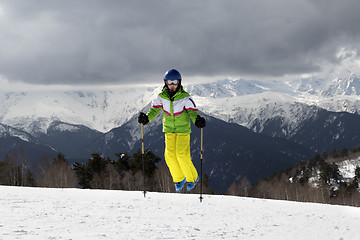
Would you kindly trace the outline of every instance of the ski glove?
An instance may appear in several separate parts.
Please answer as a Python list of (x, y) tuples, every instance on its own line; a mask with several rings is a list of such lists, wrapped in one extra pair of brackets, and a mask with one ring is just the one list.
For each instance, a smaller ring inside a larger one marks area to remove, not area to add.
[(204, 118), (199, 115), (198, 115), (195, 122), (195, 126), (199, 128), (203, 128), (207, 125), (206, 124), (205, 118)]
[(148, 117), (145, 113), (141, 112), (140, 111), (140, 115), (138, 117), (138, 121), (141, 125), (141, 123), (145, 125), (148, 123), (149, 123), (149, 121)]

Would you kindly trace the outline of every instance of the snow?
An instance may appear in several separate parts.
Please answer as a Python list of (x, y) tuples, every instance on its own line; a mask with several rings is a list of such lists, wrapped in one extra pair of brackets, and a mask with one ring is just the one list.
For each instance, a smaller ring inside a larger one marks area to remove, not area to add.
[(14, 128), (4, 125), (0, 124), (0, 137), (3, 137), (8, 135), (10, 136), (17, 137), (23, 140), (24, 141), (31, 142), (33, 140), (31, 136), (25, 132), (23, 132)]
[(357, 239), (360, 234), (359, 222), (360, 218), (360, 208), (320, 204), (291, 202), (229, 196), (205, 195), (202, 203), (199, 202), (199, 196), (192, 194), (173, 194), (148, 192), (145, 199), (141, 191), (84, 190), (80, 189), (54, 189), (0, 186), (0, 239), (141, 239), (281, 239)]
[(74, 126), (66, 124), (60, 124), (58, 125), (54, 128), (62, 132), (67, 132), (65, 131), (71, 132), (75, 132), (79, 130), (79, 127)]
[(337, 164), (341, 175), (346, 179), (352, 180), (353, 179), (355, 175), (355, 171), (357, 167), (360, 167), (360, 157), (359, 157), (355, 159), (353, 159), (345, 160)]

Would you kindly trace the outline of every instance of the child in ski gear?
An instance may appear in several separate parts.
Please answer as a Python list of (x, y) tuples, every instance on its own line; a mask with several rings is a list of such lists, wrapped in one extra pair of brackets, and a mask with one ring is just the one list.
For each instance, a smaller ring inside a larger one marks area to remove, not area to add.
[(190, 141), (191, 125), (190, 120), (194, 123), (196, 127), (201, 128), (206, 127), (206, 120), (198, 114), (198, 110), (193, 100), (187, 92), (183, 88), (181, 84), (181, 75), (176, 69), (171, 69), (165, 73), (164, 80), (165, 84), (161, 93), (152, 101), (152, 105), (147, 114), (141, 112), (138, 118), (138, 122), (145, 125), (150, 122), (163, 110), (163, 131), (165, 134), (165, 160), (172, 176), (175, 186), (176, 191), (180, 191), (184, 186), (187, 181), (187, 191), (191, 191), (199, 180), (198, 173), (191, 160), (190, 149)]

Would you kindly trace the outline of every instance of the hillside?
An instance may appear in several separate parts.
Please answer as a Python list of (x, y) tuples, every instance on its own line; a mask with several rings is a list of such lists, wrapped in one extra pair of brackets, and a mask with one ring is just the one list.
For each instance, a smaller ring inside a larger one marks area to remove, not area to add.
[(330, 153), (326, 152), (314, 156), (304, 161), (297, 163), (293, 166), (285, 169), (267, 178), (261, 179), (256, 185), (246, 189), (246, 195), (244, 195), (244, 184), (233, 184), (230, 189), (229, 193), (233, 195), (247, 196), (283, 200), (291, 200), (307, 202), (313, 202), (329, 204), (338, 204), (360, 207), (360, 187), (359, 183), (360, 175), (360, 147), (349, 149), (334, 150)]
[(0, 239), (97, 239), (244, 239), (293, 239), (357, 239), (360, 234), (358, 224), (360, 217), (360, 209), (352, 207), (270, 200), (225, 196), (205, 195), (202, 203), (199, 202), (198, 195), (188, 194), (169, 194), (149, 192), (145, 199), (141, 192), (135, 192), (100, 190), (58, 189), (11, 187), (0, 186)]

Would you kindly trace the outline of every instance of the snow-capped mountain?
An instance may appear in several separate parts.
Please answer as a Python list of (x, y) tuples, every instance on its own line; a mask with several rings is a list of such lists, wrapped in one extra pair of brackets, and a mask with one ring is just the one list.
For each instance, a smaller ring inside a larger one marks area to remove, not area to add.
[(282, 118), (284, 122), (284, 126), (288, 124), (288, 131), (290, 135), (291, 130), (296, 127), (297, 123), (302, 121), (312, 115), (314, 111), (314, 107), (303, 103), (298, 102), (298, 99), (286, 93), (272, 92), (262, 92), (264, 93), (227, 98), (209, 99), (204, 97), (200, 98), (195, 96), (194, 98), (199, 104), (199, 108), (215, 117), (219, 118), (225, 121), (237, 123), (257, 132), (261, 132), (263, 129), (263, 124), (270, 119), (275, 118)]
[(348, 75), (335, 77), (331, 79), (306, 78), (293, 81), (290, 82), (292, 93), (292, 95), (296, 96), (300, 102), (303, 102), (309, 105), (314, 105), (329, 111), (340, 112), (346, 112), (358, 114), (360, 107), (360, 78), (357, 74), (349, 73)]
[(317, 96), (318, 100), (322, 100), (324, 98), (328, 98), (341, 96), (360, 95), (360, 76), (354, 73), (350, 72), (346, 75), (342, 76), (332, 76), (331, 78), (327, 79), (315, 77), (301, 78), (289, 81), (287, 83), (289, 86), (289, 90), (293, 95), (300, 96), (306, 96), (313, 95)]
[[(360, 100), (358, 96), (360, 92), (360, 79), (355, 73), (349, 76), (328, 81), (323, 79), (311, 78), (304, 78), (287, 82), (275, 81), (269, 81), (229, 80), (229, 79), (207, 84), (185, 84), (185, 88), (195, 99), (199, 109), (210, 115), (226, 121), (237, 123), (261, 133), (261, 124), (272, 118), (279, 117), (284, 118), (284, 124), (294, 124), (288, 128), (296, 128), (296, 123), (306, 119), (311, 116), (314, 106), (335, 112), (346, 111), (352, 113), (357, 113), (360, 106)], [(107, 132), (114, 128), (122, 125), (143, 108), (148, 105), (157, 93), (161, 90), (162, 86), (157, 87), (130, 87), (107, 90), (65, 91), (38, 92), (34, 91), (22, 92), (0, 93), (0, 123), (8, 125), (25, 131), (35, 136), (41, 133), (46, 133), (52, 122), (61, 122), (78, 125), (82, 125), (101, 132)]]
[[(208, 170), (216, 180), (223, 175), (229, 176), (227, 184), (249, 172), (257, 177), (263, 177), (271, 171), (276, 171), (267, 160), (297, 157), (289, 161), (300, 161), (299, 156), (308, 156), (315, 151), (316, 152), (360, 145), (360, 140), (357, 136), (360, 118), (358, 114), (360, 106), (359, 91), (359, 77), (352, 75), (327, 80), (313, 77), (290, 81), (266, 81), (232, 80), (228, 79), (206, 84), (185, 84), (184, 88), (192, 95), (199, 109), (208, 120), (212, 117), (217, 120), (209, 123), (207, 131), (227, 129), (227, 124), (232, 128), (243, 126), (260, 135), (250, 135), (242, 130), (235, 130), (223, 137), (214, 132), (209, 135), (208, 143), (216, 150), (209, 157)], [(134, 151), (139, 146), (140, 132), (136, 119), (139, 112), (148, 110), (152, 99), (161, 91), (162, 86), (156, 87), (127, 87), (108, 90), (58, 91), (0, 92), (0, 123), (12, 128), (6, 134), (23, 141), (32, 138), (41, 143), (49, 144), (53, 151), (59, 151), (73, 159), (87, 159), (93, 151), (112, 155), (116, 152), (125, 151)], [(148, 141), (148, 146), (159, 156), (163, 155), (163, 141), (161, 133), (161, 118), (159, 118), (145, 129), (145, 135), (149, 138), (156, 136), (157, 140)], [(259, 154), (261, 146), (256, 146), (256, 142), (267, 142), (266, 137), (284, 138), (285, 142), (273, 145), (273, 149), (267, 148), (267, 153)], [(255, 144), (247, 144), (244, 138), (241, 143), (236, 133), (248, 136), (248, 141)], [(253, 166), (247, 166), (240, 162), (246, 159), (254, 164)], [(228, 162), (224, 163), (217, 161), (225, 154)], [(300, 152), (293, 151), (300, 146), (303, 148)], [(150, 131), (152, 125), (159, 133)], [(267, 159), (259, 165), (259, 158)], [(260, 169), (261, 165), (267, 166), (267, 170)], [(228, 167), (237, 172), (227, 172)], [(5, 134), (0, 134), (0, 138), (4, 139)], [(235, 143), (230, 145), (227, 141)], [(193, 145), (193, 150), (198, 145)]]
[(58, 121), (78, 125), (83, 125), (101, 132), (106, 132), (121, 125), (128, 120), (152, 99), (155, 93), (157, 88), (122, 88), (113, 90), (77, 91), (69, 91), (63, 92), (59, 91), (43, 92), (32, 91), (28, 92), (22, 92), (0, 93), (0, 122), (25, 131), (35, 136), (41, 133), (46, 133), (51, 123)]
[[(305, 122), (309, 122), (317, 113), (323, 109), (333, 112), (346, 111), (350, 113), (357, 113), (360, 106), (360, 100), (357, 95), (360, 91), (360, 78), (353, 73), (348, 76), (329, 80), (314, 78), (303, 78), (287, 82), (279, 81), (265, 81), (233, 80), (227, 79), (212, 83), (194, 85), (185, 83), (184, 88), (192, 95), (199, 109), (208, 115), (217, 118), (244, 126), (256, 132), (290, 139), (298, 133)], [(0, 93), (0, 122), (28, 133), (36, 137), (47, 135), (49, 129), (55, 123), (60, 122), (76, 126), (83, 126), (104, 133), (108, 132), (112, 129), (123, 125), (142, 110), (147, 111), (149, 104), (156, 94), (161, 90), (162, 86), (157, 87), (126, 87), (107, 90), (64, 91), (38, 92), (40, 91)], [(133, 133), (133, 139), (128, 139), (130, 145), (140, 137)], [(67, 130), (76, 132), (76, 127)], [(111, 134), (107, 134), (107, 139), (111, 138)]]
[(197, 85), (186, 85), (186, 89), (191, 95), (196, 96), (208, 98), (228, 98), (245, 95), (261, 93), (268, 89), (264, 86), (258, 85), (254, 82), (246, 80), (231, 80), (227, 79), (225, 80), (221, 80), (214, 83), (203, 84)]
[(310, 77), (306, 78), (298, 78), (300, 79), (293, 80), (288, 83), (294, 93), (306, 93), (312, 95), (317, 95), (325, 86), (325, 84), (326, 80), (317, 78), (318, 77)]
[[(360, 108), (360, 78), (352, 72), (349, 76), (341, 78), (335, 78), (331, 80), (321, 79), (313, 77), (309, 78), (304, 78), (287, 82), (275, 81), (262, 82), (256, 81), (252, 84), (243, 84), (240, 86), (251, 86), (240, 93), (231, 89), (240, 84), (229, 84), (229, 80), (222, 85), (225, 87), (221, 88), (217, 85), (222, 93), (228, 89), (231, 90), (229, 95), (222, 94), (222, 97), (210, 98), (192, 91), (194, 97), (200, 108), (205, 112), (213, 116), (229, 122), (234, 122), (253, 130), (257, 132), (263, 132), (267, 123), (272, 119), (281, 119), (281, 128), (282, 134), (272, 134), (279, 136), (290, 137), (296, 133), (296, 130), (301, 123), (311, 118), (319, 111), (324, 109), (333, 112), (346, 112), (357, 114)], [(205, 89), (204, 85), (200, 85), (195, 88)], [(243, 83), (244, 80), (237, 80)]]
[(346, 96), (353, 95), (360, 95), (360, 77), (355, 74), (351, 74), (351, 76), (343, 78), (339, 78), (333, 79), (323, 90), (322, 88), (321, 94), (326, 97), (330, 97), (348, 95)]

